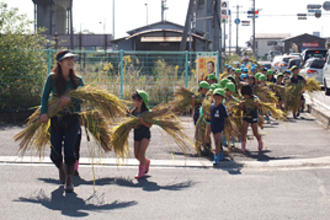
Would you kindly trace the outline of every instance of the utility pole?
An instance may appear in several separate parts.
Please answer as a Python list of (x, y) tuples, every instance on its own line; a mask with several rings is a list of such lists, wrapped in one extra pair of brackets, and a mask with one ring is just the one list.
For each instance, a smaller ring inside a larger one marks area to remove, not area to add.
[(256, 13), (255, 0), (251, 0), (253, 1), (252, 11), (253, 15), (253, 31), (252, 35), (253, 33), (252, 37), (253, 43), (252, 42), (253, 46), (252, 44), (253, 48), (253, 56), (256, 57), (256, 46), (255, 31), (255, 25)]
[(187, 13), (186, 18), (184, 29), (183, 35), (182, 38), (180, 45), (180, 51), (184, 51), (186, 48), (186, 44), (188, 32), (190, 30), (191, 26), (191, 20), (194, 7), (194, 0), (190, 0), (189, 3), (188, 9)]
[(168, 0), (162, 0), (161, 3), (161, 20), (164, 24), (165, 20), (165, 10), (169, 9), (168, 8), (167, 6), (166, 8), (166, 1)]
[(224, 25), (223, 38), (223, 45), (224, 53), (226, 53), (226, 20), (225, 19), (221, 21), (224, 23), (223, 27)]
[(229, 12), (229, 55), (231, 55), (232, 40), (232, 17), (231, 10), (227, 11)]
[(113, 22), (112, 26), (113, 30), (112, 31), (113, 39), (115, 39), (115, 0), (113, 0), (112, 3), (113, 3), (112, 6), (113, 12), (112, 10), (113, 16), (112, 22)]
[[(236, 23), (236, 54), (238, 54), (239, 46), (238, 48), (239, 36), (239, 23)], [(237, 12), (236, 17), (236, 19), (239, 20), (239, 10), (240, 6), (238, 4), (236, 7), (236, 14)]]
[(218, 71), (222, 72), (223, 69), (222, 64), (222, 35), (221, 18), (221, 14), (220, 16), (221, 8), (221, 0), (215, 0), (214, 3), (214, 15), (213, 13), (214, 21), (214, 34), (213, 47), (213, 51), (218, 51), (219, 53), (219, 64), (220, 70)]
[(148, 3), (145, 3), (146, 11), (146, 25), (148, 25)]
[(73, 9), (73, 0), (70, 0), (69, 13), (69, 27), (70, 33), (69, 31), (70, 37), (70, 48), (73, 49), (74, 49), (74, 37), (73, 22), (73, 17), (72, 13)]

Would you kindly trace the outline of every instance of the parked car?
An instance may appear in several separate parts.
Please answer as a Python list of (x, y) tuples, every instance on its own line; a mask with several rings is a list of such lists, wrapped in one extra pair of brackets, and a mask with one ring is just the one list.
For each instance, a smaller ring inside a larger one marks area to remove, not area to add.
[(329, 53), (328, 53), (326, 61), (323, 68), (323, 82), (325, 93), (326, 95), (330, 96), (330, 51), (329, 49)]
[(323, 59), (325, 60), (327, 56), (328, 52), (326, 49), (307, 49), (302, 52), (303, 65), (304, 63), (305, 65), (305, 62), (309, 59), (313, 57)]
[(299, 59), (299, 56), (291, 55), (286, 55), (282, 56), (276, 56), (273, 61), (272, 63), (272, 67), (276, 70), (280, 72), (283, 72), (288, 69), (288, 64), (290, 59), (295, 59), (293, 58)]
[(259, 64), (268, 69), (271, 69), (272, 67), (272, 65), (270, 61), (259, 61)]
[(296, 66), (301, 67), (302, 63), (302, 59), (299, 57), (295, 57), (297, 58), (291, 58), (288, 63), (287, 67), (289, 70), (292, 66)]
[(300, 72), (300, 74), (304, 76), (306, 78), (314, 78), (319, 82), (322, 84), (323, 84), (323, 68), (325, 63), (324, 59), (316, 58), (311, 58), (309, 59), (308, 59), (303, 67)]

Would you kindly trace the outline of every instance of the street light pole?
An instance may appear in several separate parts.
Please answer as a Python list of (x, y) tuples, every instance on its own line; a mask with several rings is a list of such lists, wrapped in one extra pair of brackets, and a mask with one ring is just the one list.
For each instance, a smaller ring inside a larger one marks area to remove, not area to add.
[[(239, 39), (239, 23), (236, 23), (236, 54), (238, 54), (238, 49), (239, 49), (238, 45)], [(236, 19), (239, 20), (239, 10), (240, 6), (238, 5), (237, 4), (236, 9), (237, 14)]]
[(253, 1), (252, 14), (253, 12), (253, 34), (252, 38), (253, 42), (253, 55), (254, 57), (258, 56), (256, 54), (256, 46), (255, 31), (255, 25), (256, 13), (255, 0), (251, 0)]
[(229, 10), (229, 55), (231, 55), (232, 40), (232, 17), (231, 10)]
[(148, 25), (148, 3), (145, 3), (146, 11), (146, 25)]
[(112, 23), (113, 21), (112, 28), (113, 28), (112, 33), (113, 37), (112, 35), (113, 39), (115, 39), (115, 0), (113, 0), (113, 4), (112, 6), (113, 12), (112, 11), (113, 15)]

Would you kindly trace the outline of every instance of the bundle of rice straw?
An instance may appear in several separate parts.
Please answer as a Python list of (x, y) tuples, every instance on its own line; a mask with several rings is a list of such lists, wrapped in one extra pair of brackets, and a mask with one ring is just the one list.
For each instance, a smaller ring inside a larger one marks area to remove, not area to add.
[(263, 102), (274, 103), (278, 103), (278, 99), (273, 91), (272, 91), (266, 86), (257, 86), (254, 91), (255, 95)]
[(199, 117), (196, 123), (196, 127), (194, 137), (194, 146), (197, 153), (199, 156), (201, 153), (201, 149), (204, 144), (205, 144), (206, 128), (207, 124), (205, 120), (203, 117)]
[(224, 134), (227, 140), (230, 140), (231, 138), (237, 141), (239, 140), (242, 126), (242, 112), (239, 106), (239, 103), (232, 101), (228, 102), (226, 102), (226, 106), (229, 116), (230, 121), (231, 123), (232, 129), (230, 132), (229, 127), (230, 126), (225, 126)]
[[(185, 113), (190, 111), (192, 106), (193, 97), (195, 94), (190, 90), (186, 88), (182, 87), (180, 87), (175, 93), (176, 98), (168, 104), (171, 106), (172, 106), (172, 111), (175, 113), (180, 114)], [(199, 103), (202, 101), (198, 99), (200, 98), (195, 98), (196, 102)]]
[(71, 91), (67, 94), (75, 99), (82, 101), (84, 107), (88, 109), (96, 109), (102, 113), (107, 119), (111, 120), (115, 118), (117, 116), (124, 116), (127, 112), (127, 108), (123, 101), (118, 97), (112, 94), (105, 90), (91, 87), (89, 86), (85, 86)]
[(273, 83), (269, 83), (268, 85), (272, 91), (274, 91), (276, 95), (282, 98), (282, 100), (285, 95), (285, 86), (279, 85)]
[(301, 96), (303, 89), (304, 85), (303, 83), (299, 83), (297, 84), (290, 84), (290, 85), (286, 87), (284, 99), (285, 111), (288, 112), (288, 111), (297, 112), (299, 109), (300, 108)]
[(311, 93), (315, 91), (320, 91), (321, 89), (320, 83), (314, 78), (308, 78), (306, 81), (306, 83), (304, 87), (304, 90)]
[(272, 117), (278, 120), (286, 120), (286, 113), (285, 113), (280, 109), (277, 108), (275, 103), (271, 103), (259, 102), (259, 104), (261, 107), (261, 111), (264, 113), (270, 112)]
[(106, 118), (98, 111), (96, 110), (92, 110), (94, 111), (88, 111), (79, 113), (80, 117), (81, 125), (85, 127), (86, 134), (88, 142), (89, 140), (90, 142), (90, 138), (89, 134), (91, 134), (99, 147), (105, 152), (111, 151), (112, 150), (111, 139), (111, 131), (108, 126)]
[[(145, 122), (154, 124), (160, 127), (168, 134), (173, 138), (176, 143), (185, 154), (190, 146), (187, 144), (188, 138), (184, 132), (179, 120), (171, 110), (171, 106), (167, 105), (160, 104), (151, 111), (145, 112), (140, 115)], [(140, 119), (134, 116), (131, 116), (113, 128), (112, 133), (112, 137), (111, 142), (115, 152), (118, 158), (127, 158), (129, 153), (128, 141), (128, 137), (131, 130), (136, 127), (140, 125)]]
[[(107, 140), (110, 134), (104, 131), (107, 123), (106, 119), (112, 121), (114, 116), (126, 115), (126, 107), (120, 99), (104, 90), (93, 88), (87, 86), (68, 92), (66, 95), (79, 100), (82, 102), (82, 107), (84, 108), (97, 110), (97, 112), (82, 112), (81, 115), (85, 123), (84, 124), (90, 132), (96, 139), (96, 140), (105, 151), (111, 150), (111, 146), (105, 144), (103, 140)], [(28, 118), (27, 127), (13, 137), (15, 141), (20, 141), (19, 147), (19, 151), (23, 155), (29, 147), (34, 148), (41, 157), (45, 147), (49, 141), (49, 130), (50, 122), (46, 123), (40, 123), (40, 107), (38, 107), (32, 115)], [(69, 110), (72, 104), (62, 107), (59, 104), (61, 99), (53, 98), (49, 101), (48, 108), (48, 117), (51, 118)], [(101, 126), (100, 128), (93, 128), (89, 126)], [(105, 135), (102, 137), (97, 135)], [(105, 119), (102, 115), (103, 115), (107, 118)], [(85, 120), (88, 119), (89, 123)], [(99, 134), (97, 131), (99, 129)]]

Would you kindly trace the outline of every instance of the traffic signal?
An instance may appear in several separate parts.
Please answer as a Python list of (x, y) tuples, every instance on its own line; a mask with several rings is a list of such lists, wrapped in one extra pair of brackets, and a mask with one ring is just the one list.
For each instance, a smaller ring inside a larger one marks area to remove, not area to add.
[(321, 10), (317, 10), (315, 13), (315, 17), (318, 18), (320, 18), (322, 15), (322, 11)]
[(251, 10), (250, 9), (247, 13), (251, 15), (252, 14), (258, 15), (259, 14), (259, 10), (255, 10), (254, 12)]

